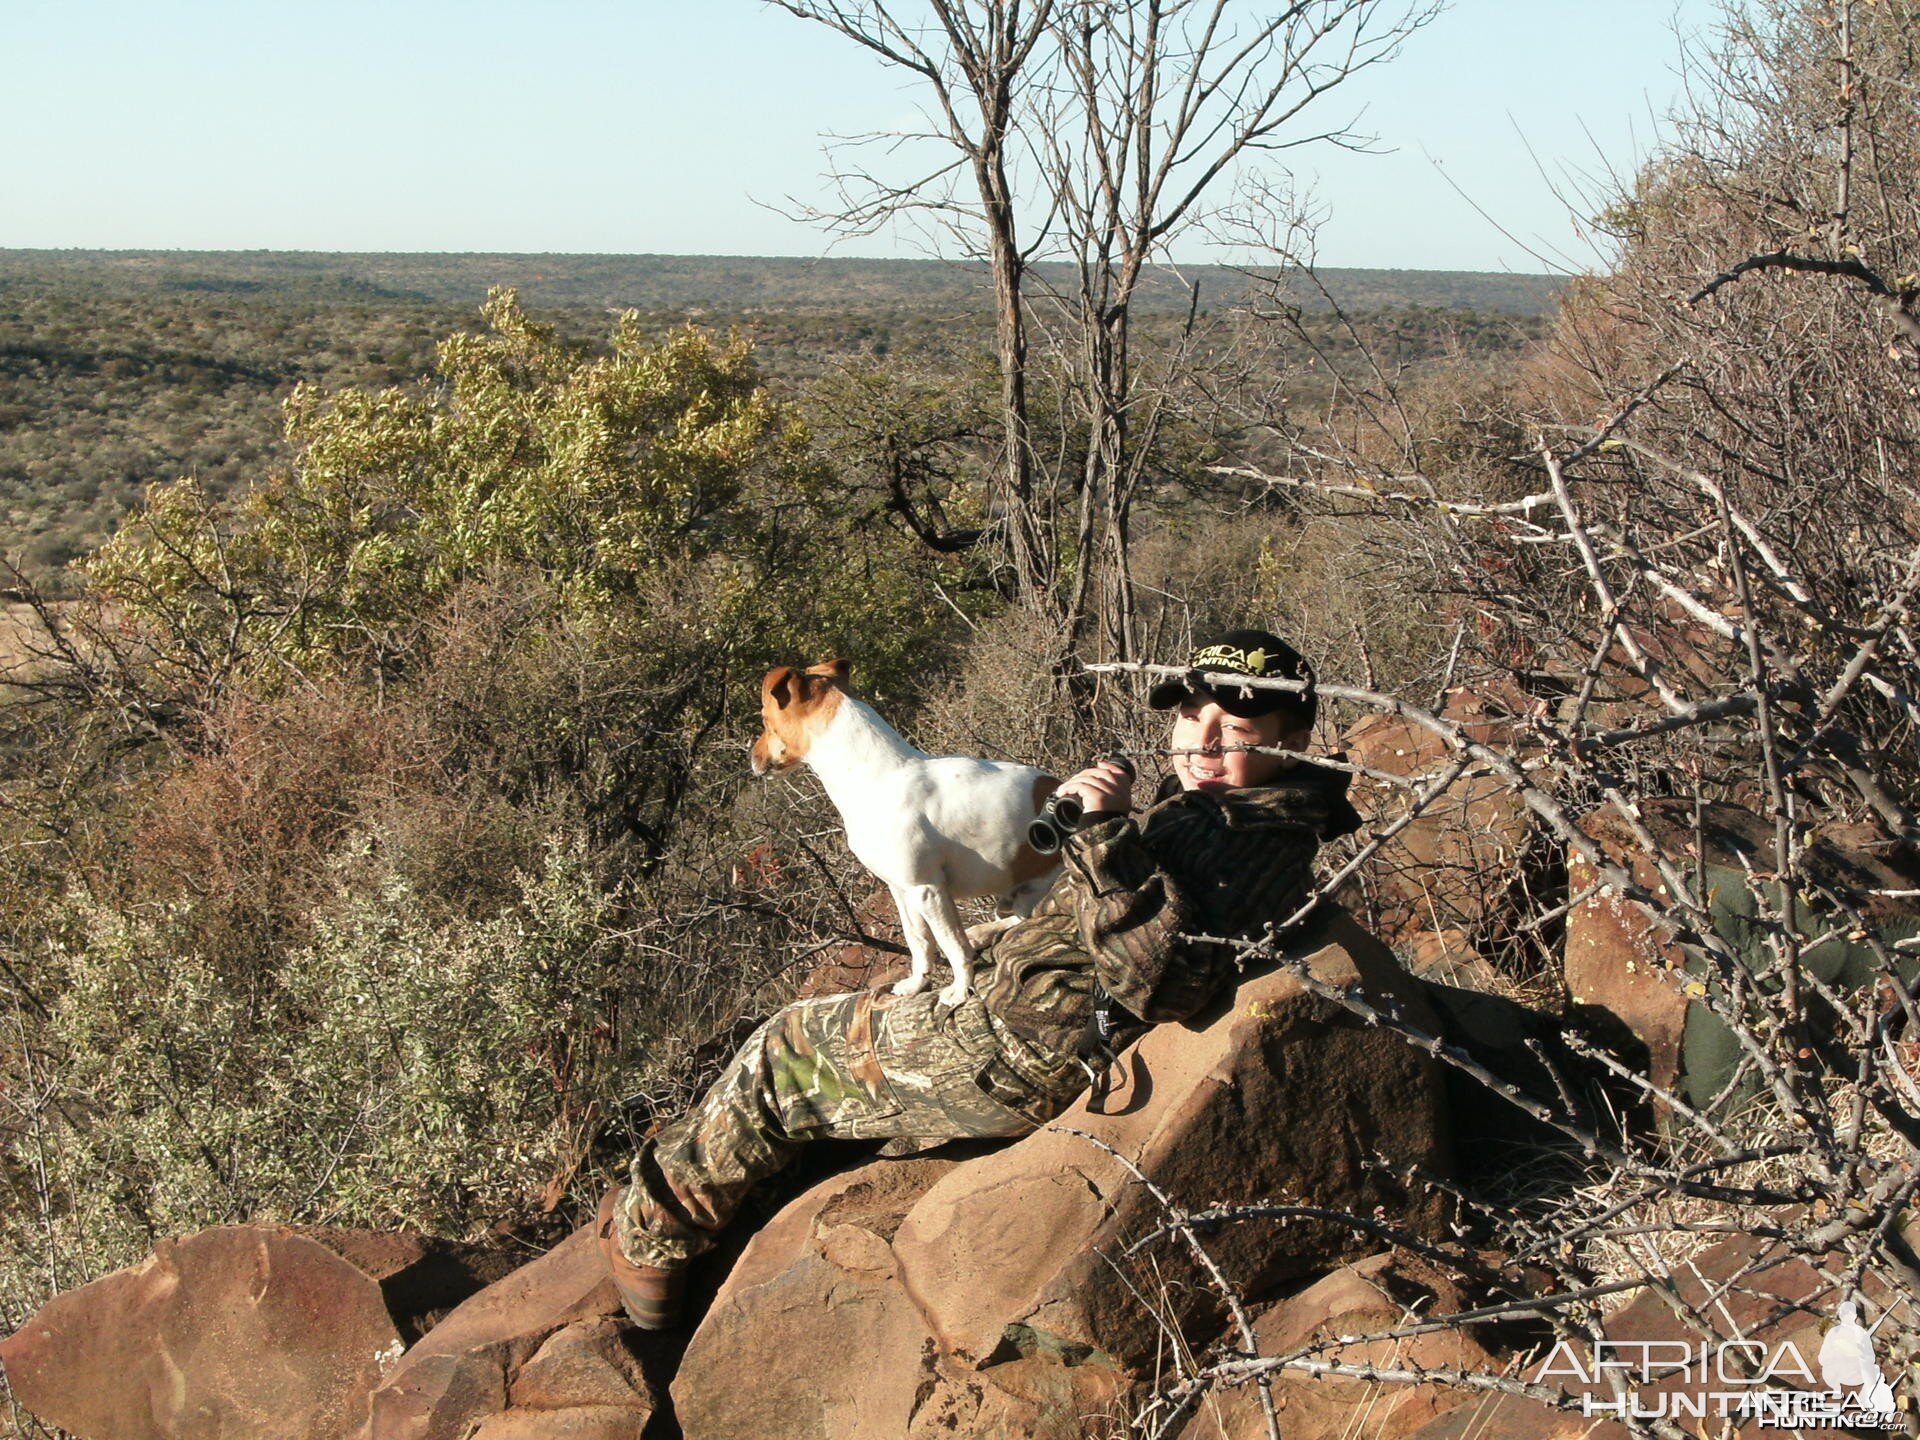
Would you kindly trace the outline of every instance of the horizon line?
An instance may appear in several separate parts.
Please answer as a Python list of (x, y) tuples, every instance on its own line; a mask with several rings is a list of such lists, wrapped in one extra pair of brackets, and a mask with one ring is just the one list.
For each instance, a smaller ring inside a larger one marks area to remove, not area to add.
[[(733, 260), (795, 262), (809, 264), (859, 264), (987, 268), (988, 260), (941, 257), (808, 255), (758, 253), (566, 250), (502, 250), (356, 249), (266, 247), (203, 248), (168, 246), (56, 246), (0, 245), (0, 259), (11, 255), (60, 256), (292, 256), (463, 258), (529, 258), (655, 260)], [(1349, 265), (1249, 264), (1218, 260), (1148, 262), (1147, 269), (1168, 270), (1222, 269), (1236, 271), (1259, 270), (1369, 271), (1376, 272), (1489, 276), (1563, 281), (1571, 277), (1551, 271), (1431, 267), (1400, 265)], [(1071, 259), (1035, 260), (1028, 265), (1073, 265)]]

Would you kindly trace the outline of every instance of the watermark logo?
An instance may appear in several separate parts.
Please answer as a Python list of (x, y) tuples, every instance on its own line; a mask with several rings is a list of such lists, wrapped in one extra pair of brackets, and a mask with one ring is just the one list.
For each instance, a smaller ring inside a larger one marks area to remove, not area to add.
[(1839, 1306), (1835, 1324), (1823, 1339), (1818, 1356), (1822, 1379), (1828, 1392), (1844, 1394), (1856, 1399), (1866, 1413), (1895, 1413), (1898, 1407), (1891, 1387), (1876, 1361), (1872, 1331), (1859, 1323), (1856, 1303), (1850, 1300)]
[(1533, 1376), (1535, 1384), (1582, 1387), (1582, 1410), (1588, 1417), (1653, 1420), (1712, 1419), (1755, 1422), (1760, 1429), (1903, 1430), (1899, 1402), (1875, 1355), (1874, 1332), (1886, 1314), (1870, 1328), (1860, 1323), (1856, 1302), (1842, 1302), (1811, 1366), (1793, 1341), (1722, 1340), (1702, 1342), (1605, 1340), (1592, 1343), (1584, 1357), (1570, 1341), (1559, 1341)]

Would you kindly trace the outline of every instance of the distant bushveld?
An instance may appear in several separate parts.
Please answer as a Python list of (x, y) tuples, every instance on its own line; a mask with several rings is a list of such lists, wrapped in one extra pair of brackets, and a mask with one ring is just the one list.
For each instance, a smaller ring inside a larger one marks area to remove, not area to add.
[[(937, 260), (642, 255), (0, 250), (0, 290), (20, 285), (81, 285), (99, 294), (204, 293), (330, 302), (478, 305), (492, 286), (510, 283), (531, 308), (598, 306), (655, 311), (702, 307), (716, 311), (965, 308), (984, 306), (990, 282), (985, 266)], [(1550, 275), (1348, 268), (1318, 272), (1333, 299), (1346, 309), (1439, 308), (1535, 317), (1547, 314), (1565, 281)], [(1186, 313), (1196, 283), (1204, 306), (1236, 304), (1264, 272), (1202, 265), (1153, 268), (1139, 302), (1144, 311)], [(1043, 263), (1034, 268), (1041, 279), (1067, 286), (1067, 266)], [(1297, 298), (1314, 307), (1327, 302), (1302, 285)]]
[[(667, 256), (0, 250), (0, 547), (43, 581), (112, 534), (151, 484), (194, 476), (213, 497), (233, 495), (288, 459), (280, 407), (301, 381), (329, 390), (416, 384), (433, 370), (436, 344), (452, 331), (477, 327), (479, 306), (492, 286), (513, 285), (525, 307), (577, 339), (604, 337), (608, 313), (634, 309), (655, 334), (685, 323), (746, 334), (768, 379), (791, 391), (847, 366), (892, 356), (952, 377), (977, 372), (991, 348), (992, 321), (983, 269), (944, 261)], [(1541, 334), (1562, 282), (1551, 276), (1347, 269), (1321, 272), (1325, 295), (1299, 284), (1281, 288), (1332, 353), (1359, 353), (1331, 312), (1329, 296), (1407, 361), (1504, 358)], [(1231, 330), (1258, 284), (1247, 273), (1208, 266), (1151, 272), (1140, 302), (1142, 334), (1172, 334), (1190, 318)], [(1289, 391), (1297, 403), (1320, 404), (1324, 371), (1303, 370)]]

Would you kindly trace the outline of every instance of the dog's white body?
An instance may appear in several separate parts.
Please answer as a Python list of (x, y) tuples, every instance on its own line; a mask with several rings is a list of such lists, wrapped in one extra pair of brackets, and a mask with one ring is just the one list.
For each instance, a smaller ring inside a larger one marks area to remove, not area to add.
[(1026, 842), (1026, 828), (1058, 781), (1033, 767), (959, 756), (930, 756), (905, 740), (872, 709), (846, 690), (846, 662), (836, 661), (804, 671), (784, 666), (769, 673), (763, 686), (763, 732), (753, 750), (753, 770), (760, 775), (805, 762), (816, 774), (843, 818), (848, 847), (893, 893), (912, 960), (912, 974), (893, 988), (906, 996), (925, 989), (936, 947), (954, 975), (940, 999), (958, 1005), (970, 991), (975, 942), (959, 919), (956, 900), (997, 896), (1011, 923), (1028, 914), (1052, 885), (1059, 858), (1038, 856)]

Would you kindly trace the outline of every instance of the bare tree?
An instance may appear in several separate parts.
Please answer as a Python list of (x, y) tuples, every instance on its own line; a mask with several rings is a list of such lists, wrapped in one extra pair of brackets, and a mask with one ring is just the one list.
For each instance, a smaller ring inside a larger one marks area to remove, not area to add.
[[(1009, 150), (1018, 137), (1020, 94), (1035, 52), (1049, 36), (1055, 0), (987, 0), (927, 0), (923, 17), (903, 22), (883, 0), (772, 0), (790, 13), (825, 25), (890, 63), (918, 75), (933, 94), (932, 135), (953, 155), (931, 172), (894, 184), (857, 169), (839, 173), (842, 208), (818, 216), (843, 234), (869, 233), (897, 216), (917, 209), (978, 222), (957, 232), (990, 262), (994, 285), (1003, 435), (1000, 508), (1017, 592), (1028, 605), (1042, 605), (1057, 563), (1053, 547), (1036, 522), (1027, 392), (1028, 342), (1022, 297), (1031, 249), (1022, 245)], [(970, 177), (978, 203), (970, 206), (953, 199), (953, 185), (962, 170)]]
[[(1106, 628), (1099, 649), (1123, 659), (1136, 653), (1137, 632), (1128, 555), (1131, 512), (1148, 473), (1167, 390), (1137, 367), (1129, 333), (1134, 301), (1147, 267), (1207, 218), (1207, 197), (1245, 161), (1315, 142), (1354, 143), (1350, 125), (1301, 126), (1305, 113), (1326, 91), (1396, 53), (1404, 38), (1433, 15), (1433, 4), (1343, 0), (1272, 8), (1209, 0), (1143, 3), (1079, 0), (1063, 8), (1053, 27), (1060, 81), (1047, 95), (1028, 136), (1039, 149), (1039, 180), (1054, 218), (1060, 249), (1072, 262), (1072, 291), (1063, 299), (1074, 356), (1074, 389), (1088, 432), (1074, 549), (1082, 559), (1066, 612), (1069, 636), (1076, 641), (1092, 609)], [(1096, 602), (1087, 593), (1096, 570), (1103, 589)]]
[[(955, 153), (947, 163), (899, 182), (843, 167), (840, 208), (820, 216), (837, 229), (863, 233), (911, 212), (931, 212), (992, 268), (998, 318), (1005, 444), (999, 501), (1021, 594), (1056, 623), (1063, 657), (1093, 651), (1123, 659), (1136, 652), (1137, 630), (1128, 557), (1132, 509), (1150, 475), (1168, 387), (1135, 354), (1130, 321), (1147, 270), (1211, 216), (1207, 199), (1275, 153), (1314, 142), (1356, 143), (1349, 124), (1313, 127), (1302, 117), (1328, 90), (1390, 56), (1437, 10), (1437, 0), (1300, 0), (1286, 7), (1225, 0), (930, 0), (909, 16), (884, 0), (773, 0), (789, 13), (825, 25), (924, 80), (932, 95), (929, 130), (917, 136), (863, 136), (868, 141), (931, 140)], [(1028, 302), (1043, 296), (1034, 313), (1063, 364), (1064, 399), (1083, 442), (1044, 461), (1035, 453), (1028, 409)], [(1058, 283), (1034, 268), (1041, 259), (1068, 262)]]

